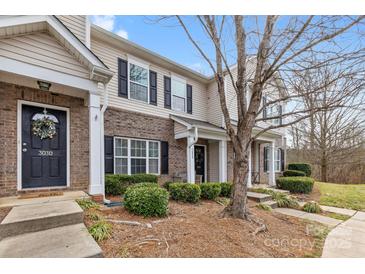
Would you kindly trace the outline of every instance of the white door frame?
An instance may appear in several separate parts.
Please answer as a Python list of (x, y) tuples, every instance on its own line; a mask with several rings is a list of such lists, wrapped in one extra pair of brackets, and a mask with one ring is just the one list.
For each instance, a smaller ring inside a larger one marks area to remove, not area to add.
[[(197, 146), (205, 147), (204, 148), (204, 182), (207, 182), (207, 175), (208, 177), (207, 170), (207, 160), (208, 162), (207, 155), (207, 145), (201, 144), (195, 144), (194, 147)], [(195, 156), (194, 158), (194, 170), (195, 168)], [(195, 155), (195, 150), (194, 153)], [(196, 175), (196, 172), (195, 173)]]
[[(22, 106), (25, 105), (48, 108), (58, 110), (65, 111), (66, 113), (67, 128), (66, 129), (66, 141), (67, 145), (66, 170), (67, 170), (66, 179), (67, 184), (66, 187), (70, 187), (70, 109), (65, 107), (56, 106), (47, 104), (40, 103), (23, 100), (18, 100), (17, 103), (17, 190), (23, 190), (22, 186), (22, 127)], [(48, 189), (66, 188), (64, 186), (55, 186), (51, 187), (47, 187), (29, 188), (23, 189), (25, 190)]]

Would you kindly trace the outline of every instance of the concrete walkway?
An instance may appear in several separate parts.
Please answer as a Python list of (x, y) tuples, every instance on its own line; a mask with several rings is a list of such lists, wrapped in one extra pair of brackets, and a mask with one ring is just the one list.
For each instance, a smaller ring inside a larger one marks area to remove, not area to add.
[(58, 202), (59, 199), (50, 199), (46, 201), (42, 198), (33, 198), (29, 204), (23, 205), (15, 204), (16, 200), (8, 202), (15, 205), (0, 224), (0, 258), (33, 258), (56, 257), (67, 258), (102, 257), (102, 251), (98, 245), (89, 233), (83, 222), (83, 211), (75, 201), (66, 199)]
[(288, 208), (275, 208), (274, 211), (286, 215), (304, 219), (312, 221), (315, 221), (330, 227), (334, 227), (342, 223), (342, 221), (337, 219), (332, 218), (317, 214), (309, 213), (299, 210)]
[(357, 212), (353, 217), (334, 228), (327, 236), (323, 250), (322, 257), (327, 258), (365, 258), (365, 212)]

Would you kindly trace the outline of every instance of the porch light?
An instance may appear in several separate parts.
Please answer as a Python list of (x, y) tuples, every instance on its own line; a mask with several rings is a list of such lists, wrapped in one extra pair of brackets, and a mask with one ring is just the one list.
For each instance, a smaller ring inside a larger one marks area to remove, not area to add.
[(42, 81), (37, 81), (38, 85), (40, 90), (46, 91), (50, 91), (49, 90), (51, 86), (51, 83)]

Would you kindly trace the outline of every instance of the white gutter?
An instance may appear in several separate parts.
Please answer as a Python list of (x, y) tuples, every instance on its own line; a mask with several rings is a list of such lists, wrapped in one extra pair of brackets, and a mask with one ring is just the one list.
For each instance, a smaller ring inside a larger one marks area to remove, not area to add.
[(100, 158), (101, 174), (101, 180), (103, 192), (103, 202), (109, 204), (110, 200), (105, 199), (105, 166), (104, 153), (105, 149), (104, 134), (104, 114), (107, 108), (108, 104), (108, 96), (107, 85), (105, 82), (104, 84), (103, 105), (101, 109), (100, 115), (101, 119), (100, 118), (101, 127), (100, 134), (101, 134), (100, 138), (101, 142), (100, 150), (101, 150)]

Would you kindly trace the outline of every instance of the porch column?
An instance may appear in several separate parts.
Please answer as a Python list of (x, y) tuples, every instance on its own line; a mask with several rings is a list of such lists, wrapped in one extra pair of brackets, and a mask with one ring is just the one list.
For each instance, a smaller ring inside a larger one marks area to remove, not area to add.
[(100, 161), (101, 157), (101, 133), (100, 135), (101, 127), (100, 102), (100, 97), (97, 95), (90, 92), (89, 97), (89, 105), (88, 103), (89, 111), (89, 195), (103, 195), (103, 189), (101, 179), (101, 165)]
[(187, 139), (187, 182), (190, 183), (195, 183), (195, 165), (194, 146), (194, 137), (192, 136), (188, 136)]
[(227, 141), (225, 140), (220, 140), (219, 143), (219, 160), (218, 158), (219, 166), (219, 181), (222, 182), (226, 182), (227, 180)]
[(252, 162), (251, 147), (252, 147), (251, 144), (248, 150), (248, 180), (247, 184), (248, 188), (251, 188), (252, 186)]
[(269, 184), (270, 186), (274, 186), (276, 185), (275, 178), (275, 146), (274, 142), (271, 142), (269, 152), (270, 156), (269, 157)]

